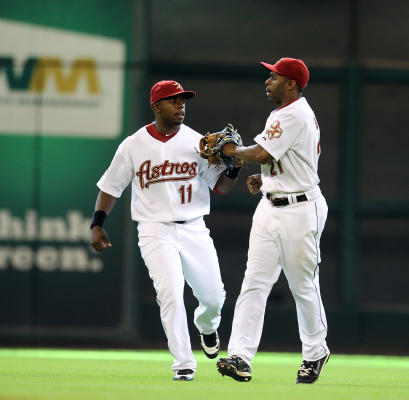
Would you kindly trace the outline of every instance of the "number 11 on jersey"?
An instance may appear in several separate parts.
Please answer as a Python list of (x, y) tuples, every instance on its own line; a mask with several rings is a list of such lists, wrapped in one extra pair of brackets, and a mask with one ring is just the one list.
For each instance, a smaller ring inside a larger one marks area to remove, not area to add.
[(191, 202), (192, 194), (192, 184), (190, 184), (186, 187), (188, 188), (185, 188), (185, 185), (180, 186), (180, 187), (178, 190), (181, 196), (181, 204), (185, 204), (185, 199), (186, 197), (185, 192), (187, 192), (187, 203), (189, 203)]

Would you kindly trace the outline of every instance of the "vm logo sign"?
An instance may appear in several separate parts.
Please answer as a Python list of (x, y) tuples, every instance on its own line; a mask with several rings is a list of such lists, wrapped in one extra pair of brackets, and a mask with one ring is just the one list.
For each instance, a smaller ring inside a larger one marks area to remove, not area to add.
[(73, 61), (68, 71), (59, 58), (38, 58), (30, 57), (24, 63), (21, 72), (17, 72), (13, 57), (0, 57), (0, 74), (6, 73), (6, 79), (9, 89), (13, 91), (27, 91), (35, 93), (42, 93), (53, 77), (58, 92), (62, 94), (70, 94), (75, 92), (81, 79), (85, 79), (87, 91), (91, 94), (99, 94), (101, 91), (100, 83), (98, 77), (96, 64), (93, 59), (85, 58), (78, 58)]

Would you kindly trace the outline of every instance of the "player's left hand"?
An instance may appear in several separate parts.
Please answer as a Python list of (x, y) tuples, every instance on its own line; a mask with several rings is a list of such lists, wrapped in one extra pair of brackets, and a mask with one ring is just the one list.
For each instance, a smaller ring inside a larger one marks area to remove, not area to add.
[(262, 184), (261, 175), (262, 174), (254, 174), (256, 175), (252, 175), (247, 178), (246, 182), (248, 189), (251, 194), (255, 194), (259, 193)]
[(232, 156), (225, 154), (224, 149), (226, 145), (231, 143), (232, 144), (225, 148), (227, 153), (233, 151), (227, 147), (234, 147), (243, 145), (241, 137), (235, 128), (231, 124), (227, 124), (225, 128), (221, 132), (209, 133), (202, 137), (199, 144), (200, 146), (200, 156), (208, 160), (209, 165), (220, 165), (221, 163), (225, 164), (227, 168), (231, 170), (238, 164), (243, 165), (244, 162), (239, 160), (235, 160)]

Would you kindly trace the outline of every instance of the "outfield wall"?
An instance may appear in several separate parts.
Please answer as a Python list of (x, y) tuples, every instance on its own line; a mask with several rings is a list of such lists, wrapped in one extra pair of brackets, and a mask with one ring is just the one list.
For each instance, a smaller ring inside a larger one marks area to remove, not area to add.
[[(199, 95), (187, 105), (186, 123), (201, 132), (219, 129), (228, 121), (238, 127), (245, 144), (251, 144), (255, 134), (262, 130), (271, 107), (264, 99), (264, 73), (258, 61), (272, 62), (285, 55), (303, 58), (310, 67), (311, 79), (304, 93), (316, 113), (321, 129), (322, 153), (320, 163), (321, 188), (329, 203), (329, 218), (322, 238), (321, 289), (329, 320), (329, 344), (336, 349), (383, 352), (409, 352), (409, 299), (408, 294), (409, 180), (407, 160), (409, 113), (407, 98), (409, 79), (408, 9), (405, 0), (393, 0), (392, 7), (379, 0), (281, 3), (269, 0), (242, 0), (221, 2), (214, 0), (123, 0), (116, 3), (106, 0), (74, 0), (66, 4), (55, 0), (17, 0), (0, 2), (0, 344), (69, 344), (167, 347), (154, 291), (136, 245), (135, 224), (130, 222), (128, 188), (105, 224), (114, 247), (99, 255), (89, 247), (89, 225), (97, 193), (95, 184), (108, 165), (120, 141), (153, 118), (147, 99), (151, 84), (162, 79), (176, 79)], [(259, 169), (251, 164), (243, 172), (233, 193), (223, 198), (212, 194), (212, 214), (205, 218), (215, 240), (227, 294), (220, 331), (224, 343), (228, 340), (234, 306), (244, 274), (251, 218), (259, 197), (247, 194), (245, 178)], [(262, 348), (299, 350), (295, 308), (285, 280), (282, 276), (268, 299)], [(190, 317), (197, 303), (186, 286), (186, 303)], [(190, 323), (193, 345), (199, 347), (194, 325)]]
[(108, 166), (117, 145), (130, 131), (130, 84), (134, 81), (126, 67), (128, 60), (136, 56), (132, 36), (132, 24), (137, 12), (131, 1), (123, 1), (118, 6), (109, 1), (72, 2), (62, 8), (61, 3), (52, 0), (39, 2), (18, 0), (11, 2), (2, 2), (0, 6), (0, 183), (1, 187), (0, 220), (0, 336), (38, 339), (44, 336), (82, 338), (122, 337), (128, 328), (130, 266), (127, 262), (124, 249), (127, 245), (121, 234), (126, 230), (125, 202), (120, 203), (113, 213), (114, 224), (108, 224), (112, 241), (115, 245), (111, 251), (101, 255), (91, 249), (89, 227), (97, 192), (96, 182)]

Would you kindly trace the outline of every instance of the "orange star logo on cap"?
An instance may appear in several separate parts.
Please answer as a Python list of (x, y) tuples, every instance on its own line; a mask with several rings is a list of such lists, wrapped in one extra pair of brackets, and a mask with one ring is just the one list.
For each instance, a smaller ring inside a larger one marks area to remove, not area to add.
[(279, 138), (281, 135), (283, 131), (280, 127), (280, 123), (278, 120), (273, 123), (270, 126), (267, 130), (268, 139)]
[(179, 83), (175, 82), (172, 84), (175, 85), (178, 90), (183, 90), (181, 85)]

